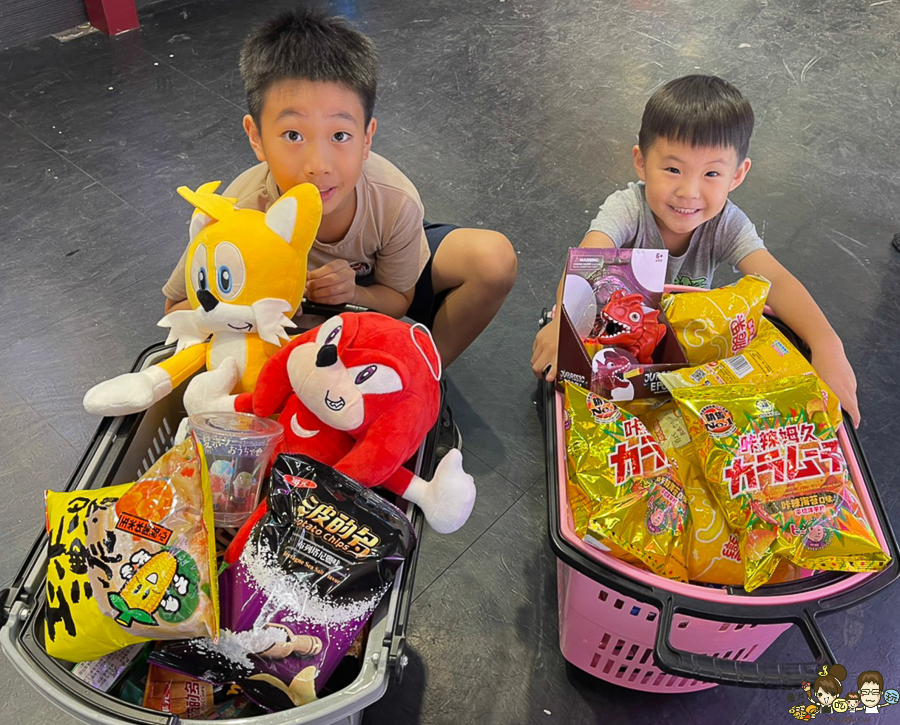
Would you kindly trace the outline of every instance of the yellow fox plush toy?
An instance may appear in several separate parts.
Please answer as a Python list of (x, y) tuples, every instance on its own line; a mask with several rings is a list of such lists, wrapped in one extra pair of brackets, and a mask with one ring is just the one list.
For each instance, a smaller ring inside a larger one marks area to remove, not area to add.
[[(322, 211), (321, 196), (316, 186), (306, 183), (291, 188), (265, 213), (255, 210), (234, 208), (235, 201), (214, 193), (220, 182), (209, 182), (195, 192), (181, 186), (177, 192), (196, 207), (190, 226), (190, 240), (186, 260), (186, 290), (192, 310), (173, 311), (158, 323), (169, 330), (167, 343), (178, 342), (174, 356), (141, 372), (125, 374), (96, 385), (83, 398), (87, 412), (104, 415), (123, 415), (145, 410), (204, 366), (233, 381), (233, 393), (252, 391), (264, 362), (289, 338), (285, 330), (293, 325), (290, 318), (298, 309), (305, 288), (307, 256), (317, 233)], [(185, 393), (185, 403), (190, 411), (191, 385)]]

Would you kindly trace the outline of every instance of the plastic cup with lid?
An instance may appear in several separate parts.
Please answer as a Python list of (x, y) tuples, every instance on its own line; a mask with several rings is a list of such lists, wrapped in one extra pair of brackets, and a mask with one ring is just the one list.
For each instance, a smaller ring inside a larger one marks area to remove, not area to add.
[(216, 527), (238, 527), (245, 521), (257, 506), (262, 481), (277, 446), (283, 438), (283, 427), (275, 421), (244, 413), (215, 412), (195, 414), (189, 417), (188, 425), (203, 449), (207, 464), (215, 518)]

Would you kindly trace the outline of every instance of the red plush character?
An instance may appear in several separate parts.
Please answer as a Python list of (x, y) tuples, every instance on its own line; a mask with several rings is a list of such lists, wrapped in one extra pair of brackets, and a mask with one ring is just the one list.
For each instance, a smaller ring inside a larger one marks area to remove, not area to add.
[(596, 340), (604, 345), (618, 347), (634, 355), (641, 364), (648, 364), (652, 362), (652, 354), (667, 332), (665, 326), (658, 321), (658, 310), (645, 311), (642, 304), (643, 298), (641, 294), (628, 294), (621, 290), (615, 290), (601, 312), (601, 328), (596, 335)]
[(414, 475), (402, 465), (414, 455), (439, 416), (441, 360), (428, 330), (375, 313), (344, 313), (299, 336), (269, 359), (262, 369), (254, 391), (236, 396), (207, 397), (208, 408), (229, 408), (266, 417), (278, 412), (286, 433), (280, 451), (304, 454), (331, 466), (367, 486), (382, 486), (421, 507), (431, 527), (442, 534), (460, 528), (471, 513), (475, 496), (474, 479), (463, 471), (461, 454), (454, 449), (443, 458), (430, 483)]

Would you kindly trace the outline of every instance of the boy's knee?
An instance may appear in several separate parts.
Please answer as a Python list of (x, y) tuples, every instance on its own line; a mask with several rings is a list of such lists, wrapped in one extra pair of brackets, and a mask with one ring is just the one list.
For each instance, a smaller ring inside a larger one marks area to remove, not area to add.
[(478, 244), (474, 245), (475, 253), (475, 259), (471, 260), (473, 274), (483, 285), (503, 294), (508, 293), (512, 288), (516, 278), (518, 261), (516, 252), (508, 239), (501, 233), (488, 230), (480, 230)]

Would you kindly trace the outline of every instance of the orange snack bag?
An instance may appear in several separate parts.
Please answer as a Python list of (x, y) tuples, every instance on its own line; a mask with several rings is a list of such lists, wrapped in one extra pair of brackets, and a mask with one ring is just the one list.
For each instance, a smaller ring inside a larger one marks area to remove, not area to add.
[(203, 453), (192, 436), (167, 452), (112, 506), (98, 512), (86, 521), (87, 545), (110, 564), (91, 568), (91, 584), (99, 609), (127, 633), (154, 639), (179, 639), (197, 636), (218, 637), (219, 618), (212, 504)]

